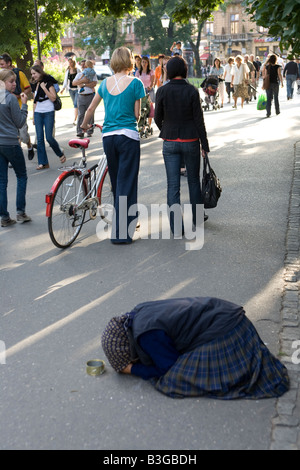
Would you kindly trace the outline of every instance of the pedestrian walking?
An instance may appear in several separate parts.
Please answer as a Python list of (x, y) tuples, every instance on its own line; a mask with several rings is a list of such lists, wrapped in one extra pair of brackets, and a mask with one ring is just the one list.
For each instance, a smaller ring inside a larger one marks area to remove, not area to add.
[[(151, 67), (149, 58), (146, 56), (142, 56), (141, 67), (136, 72), (135, 76), (140, 79), (143, 83), (147, 94), (149, 94), (151, 102), (154, 103), (155, 101), (155, 92), (154, 88), (155, 84), (155, 74)], [(152, 115), (151, 111), (148, 119), (149, 125), (151, 128), (153, 114), (152, 116), (151, 113)], [(153, 104), (152, 107), (153, 109)]]
[[(103, 128), (103, 145), (107, 160), (114, 198), (115, 213), (113, 222), (111, 240), (112, 244), (128, 244), (132, 242), (132, 237), (134, 233), (133, 222), (137, 217), (136, 209), (138, 185), (138, 176), (140, 161), (140, 140), (137, 123), (140, 115), (141, 100), (145, 95), (145, 90), (141, 80), (131, 75), (134, 65), (133, 55), (127, 47), (120, 47), (113, 52), (110, 65), (115, 74), (103, 80), (99, 87), (98, 91), (89, 107), (81, 124), (83, 131), (88, 131), (90, 120), (101, 100), (104, 99), (105, 113)], [(130, 207), (134, 214), (128, 215)]]
[(231, 94), (232, 94), (234, 89), (233, 88), (231, 85), (231, 74), (232, 68), (234, 64), (234, 58), (230, 56), (224, 68), (224, 78), (225, 86), (228, 98), (228, 103), (230, 103), (231, 99)]
[(254, 326), (246, 316), (243, 307), (221, 299), (210, 297), (191, 297), (144, 302), (138, 305), (130, 312), (112, 318), (105, 328), (101, 337), (102, 348), (110, 364), (116, 372), (134, 375), (150, 381), (157, 390), (170, 397), (177, 398), (204, 396), (216, 399), (257, 399), (279, 397), (289, 390), (289, 379), (287, 369), (268, 349), (259, 336)]
[(17, 221), (22, 223), (31, 221), (31, 218), (25, 213), (26, 201), (27, 174), (24, 156), (19, 140), (19, 129), (23, 127), (27, 119), (28, 110), (27, 103), (27, 94), (21, 93), (20, 97), (22, 104), (20, 109), (18, 99), (14, 94), (17, 84), (17, 79), (16, 74), (11, 70), (3, 68), (0, 72), (0, 207), (1, 227), (7, 227), (16, 223), (16, 219), (11, 219), (10, 215), (7, 209), (8, 202), (7, 197), (8, 173), (8, 164), (10, 163), (16, 175), (17, 181), (16, 203)]
[[(16, 67), (13, 67), (12, 63), (12, 59), (9, 54), (5, 53), (0, 56), (0, 69), (6, 69), (11, 70), (15, 73), (16, 77), (16, 86), (14, 92), (18, 100), (20, 108), (22, 107), (21, 93), (25, 93), (29, 98), (31, 91), (30, 84), (26, 76), (23, 71)], [(19, 130), (19, 137), (21, 142), (27, 145), (28, 153), (28, 160), (32, 160), (34, 157), (34, 150), (29, 133), (28, 128), (27, 119), (23, 126)]]
[(163, 64), (164, 54), (160, 54), (158, 57), (159, 64), (158, 65), (155, 69), (155, 86), (158, 88), (163, 85), (163, 73), (162, 68)]
[(216, 57), (214, 60), (213, 66), (210, 72), (210, 74), (215, 76), (218, 78), (219, 82), (218, 91), (219, 89), (219, 95), (221, 102), (221, 107), (223, 107), (224, 101), (225, 90), (224, 75), (224, 69), (222, 65), (221, 67), (221, 62), (219, 58)]
[[(244, 63), (248, 66), (249, 70), (249, 74), (248, 93), (248, 98), (246, 98), (246, 102), (252, 101), (253, 96), (255, 100), (256, 98), (256, 82), (255, 77), (256, 69), (254, 65), (250, 59), (249, 61), (249, 55), (245, 53), (244, 58)], [(254, 57), (253, 54), (252, 57)]]
[(49, 163), (46, 151), (44, 135), (45, 130), (46, 140), (54, 152), (59, 158), (61, 163), (65, 162), (66, 158), (56, 139), (53, 137), (54, 121), (55, 116), (54, 103), (57, 95), (54, 87), (55, 79), (46, 74), (39, 65), (34, 65), (31, 69), (31, 73), (32, 79), (36, 84), (33, 109), (34, 109), (34, 115), (33, 123), (36, 127), (38, 163), (37, 170), (49, 169)]
[(286, 64), (284, 68), (283, 75), (286, 79), (287, 96), (287, 100), (293, 99), (294, 87), (294, 85), (297, 79), (300, 78), (298, 65), (296, 64), (294, 59), (290, 59), (288, 63)]
[(297, 94), (300, 94), (300, 59), (296, 59), (296, 63), (298, 67), (298, 72), (297, 87)]
[(280, 109), (278, 96), (279, 94), (279, 82), (283, 88), (283, 80), (281, 72), (281, 66), (277, 64), (277, 57), (275, 54), (271, 54), (265, 66), (263, 74), (263, 78), (265, 78), (266, 74), (269, 74), (270, 80), (270, 85), (266, 91), (267, 97), (267, 105), (266, 107), (267, 117), (271, 117), (271, 106), (274, 97), (274, 100), (276, 115), (280, 114)]
[(241, 100), (241, 108), (243, 108), (244, 103), (245, 99), (249, 98), (248, 91), (249, 69), (247, 65), (243, 63), (243, 58), (239, 55), (235, 57), (235, 64), (232, 69), (232, 76), (231, 85), (234, 89), (233, 97), (234, 99), (234, 103), (233, 108), (237, 109), (237, 100), (240, 96)]
[[(73, 85), (78, 87), (78, 95), (77, 104), (78, 108), (77, 129), (77, 137), (82, 138), (84, 137), (84, 133), (81, 125), (83, 121), (85, 114), (93, 99), (95, 95), (95, 88), (98, 82), (97, 75), (94, 70), (94, 76), (92, 81), (85, 77), (83, 72), (86, 67), (86, 60), (81, 62), (82, 71), (78, 73), (73, 81)], [(89, 138), (93, 135), (93, 129), (89, 128), (87, 134)], [(94, 115), (91, 115), (89, 124), (94, 124)]]
[(78, 97), (78, 87), (74, 85), (73, 84), (73, 80), (75, 79), (76, 75), (80, 73), (80, 69), (77, 67), (76, 62), (72, 59), (74, 58), (69, 58), (68, 61), (68, 66), (66, 71), (62, 89), (60, 94), (64, 94), (63, 93), (66, 88), (72, 100), (73, 105), (74, 109), (74, 118), (73, 125), (76, 125), (77, 120), (78, 116), (78, 103), (77, 105)]
[[(163, 138), (163, 155), (167, 177), (167, 203), (169, 208), (176, 204), (180, 206), (180, 170), (183, 157), (187, 173), (190, 200), (193, 216), (193, 223), (196, 227), (197, 222), (196, 217), (197, 205), (202, 204), (202, 198), (200, 184), (200, 139), (202, 147), (202, 156), (205, 156), (209, 149), (199, 92), (195, 87), (186, 81), (187, 71), (186, 61), (182, 57), (176, 56), (167, 61), (167, 75), (170, 81), (165, 85), (157, 90), (155, 113), (155, 121), (160, 131), (159, 137)], [(182, 236), (183, 226), (174, 226), (174, 212), (169, 210), (169, 217), (171, 230), (174, 236)]]

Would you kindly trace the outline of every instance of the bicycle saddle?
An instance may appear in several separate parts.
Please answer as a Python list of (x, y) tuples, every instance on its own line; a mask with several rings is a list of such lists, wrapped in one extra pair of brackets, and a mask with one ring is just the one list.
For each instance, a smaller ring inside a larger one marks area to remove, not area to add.
[(73, 139), (69, 141), (69, 146), (73, 148), (83, 147), (84, 148), (88, 148), (89, 142), (90, 144), (90, 139), (86, 138), (84, 139)]

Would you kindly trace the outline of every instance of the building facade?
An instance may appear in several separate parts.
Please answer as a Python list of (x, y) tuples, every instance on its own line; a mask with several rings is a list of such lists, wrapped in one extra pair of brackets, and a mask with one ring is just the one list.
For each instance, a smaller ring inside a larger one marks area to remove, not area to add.
[(254, 54), (255, 57), (259, 57), (262, 62), (270, 52), (280, 53), (279, 46), (279, 42), (277, 38), (271, 38), (267, 36), (268, 30), (258, 26), (250, 20), (242, 5), (242, 0), (232, 0), (230, 4), (220, 7), (218, 11), (214, 12), (213, 19), (205, 24), (202, 36), (203, 40), (201, 44), (201, 59), (210, 64), (217, 55), (220, 59), (225, 60), (230, 56), (250, 54)]

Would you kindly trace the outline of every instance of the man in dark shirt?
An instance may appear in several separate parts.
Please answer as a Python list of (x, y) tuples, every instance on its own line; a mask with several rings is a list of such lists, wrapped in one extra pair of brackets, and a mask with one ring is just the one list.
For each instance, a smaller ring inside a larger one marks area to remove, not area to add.
[(299, 77), (299, 70), (298, 66), (295, 62), (294, 59), (290, 59), (290, 60), (286, 65), (283, 72), (283, 77), (287, 78), (286, 79), (287, 95), (287, 99), (289, 100), (293, 98), (294, 86), (294, 84)]

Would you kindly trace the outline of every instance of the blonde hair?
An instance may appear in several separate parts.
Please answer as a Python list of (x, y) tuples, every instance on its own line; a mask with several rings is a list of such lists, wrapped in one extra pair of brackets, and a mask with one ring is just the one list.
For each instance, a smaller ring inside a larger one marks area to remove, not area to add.
[(241, 63), (244, 63), (244, 60), (242, 56), (241, 55), (237, 55), (235, 58), (235, 62), (237, 59), (241, 60)]
[(93, 68), (93, 64), (94, 65), (92, 61), (88, 60), (86, 60), (85, 65), (87, 68)]
[(10, 77), (14, 77), (16, 80), (16, 76), (15, 74), (12, 70), (8, 69), (0, 69), (0, 80), (4, 82), (8, 80)]
[(120, 47), (116, 49), (115, 49), (112, 55), (110, 65), (114, 72), (117, 73), (126, 70), (126, 71), (130, 71), (133, 69), (134, 65), (134, 60), (132, 52), (126, 47)]

